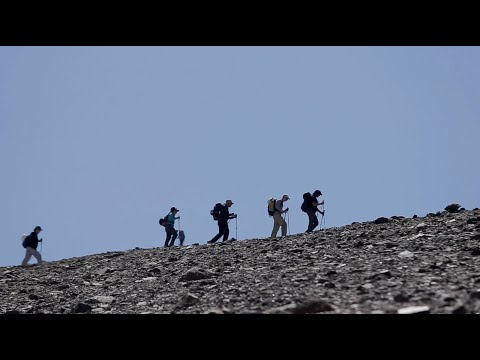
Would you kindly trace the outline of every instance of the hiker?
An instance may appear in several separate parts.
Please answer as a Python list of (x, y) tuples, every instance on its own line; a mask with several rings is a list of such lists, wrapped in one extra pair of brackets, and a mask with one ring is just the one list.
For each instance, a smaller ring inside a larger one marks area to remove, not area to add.
[(214, 236), (211, 240), (207, 241), (207, 243), (212, 244), (216, 242), (223, 234), (223, 243), (228, 239), (229, 234), (228, 219), (232, 219), (237, 217), (237, 214), (229, 213), (229, 208), (234, 204), (231, 200), (227, 200), (224, 204), (219, 206), (218, 221), (218, 226), (219, 230), (218, 234)]
[(176, 219), (180, 219), (180, 217), (175, 217), (175, 216), (179, 210), (174, 207), (172, 207), (169, 214), (167, 215), (166, 220), (167, 220), (165, 224), (166, 240), (164, 246), (165, 247), (172, 247), (174, 244), (176, 237), (177, 239), (178, 232), (175, 230), (174, 225)]
[(289, 210), (288, 206), (284, 211), (283, 208), (283, 204), (284, 202), (289, 200), (289, 196), (285, 194), (286, 195), (283, 195), (281, 199), (275, 201), (273, 218), (274, 220), (274, 224), (271, 235), (271, 238), (276, 238), (279, 228), (281, 227), (282, 236), (286, 236), (287, 234), (287, 224), (285, 220), (281, 215), (285, 213)]
[(324, 215), (324, 211), (320, 211), (316, 206), (322, 205), (324, 202), (319, 203), (317, 198), (322, 195), (321, 190), (316, 190), (312, 193), (314, 194), (306, 193), (303, 196), (304, 201), (302, 205), (301, 209), (308, 214), (309, 221), (308, 228), (306, 231), (308, 233), (312, 232), (319, 223), (317, 218), (316, 211)]
[(36, 226), (31, 234), (25, 238), (22, 244), (26, 250), (25, 257), (22, 262), (21, 266), (25, 267), (29, 266), (28, 262), (33, 255), (37, 260), (38, 264), (42, 264), (42, 258), (40, 253), (36, 250), (39, 242), (43, 242), (43, 239), (38, 239), (38, 235), (42, 230), (41, 226)]

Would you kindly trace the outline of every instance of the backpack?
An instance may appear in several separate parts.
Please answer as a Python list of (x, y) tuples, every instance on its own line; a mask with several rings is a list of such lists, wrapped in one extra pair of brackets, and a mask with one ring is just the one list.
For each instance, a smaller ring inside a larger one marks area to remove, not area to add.
[(268, 203), (268, 208), (267, 208), (269, 216), (273, 216), (275, 211), (275, 204), (277, 200), (274, 198), (270, 198), (267, 203)]
[(27, 234), (22, 234), (24, 235), (21, 235), (22, 246), (25, 248), (25, 240), (26, 240), (28, 236)]
[(307, 212), (308, 208), (307, 202), (310, 201), (311, 197), (311, 194), (308, 192), (303, 194), (303, 198), (304, 200), (301, 206), (301, 210), (304, 212)]
[(217, 221), (218, 220), (219, 220), (220, 213), (221, 203), (216, 203), (214, 207), (210, 212), (210, 213), (213, 217), (213, 220)]
[(165, 226), (167, 222), (168, 214), (162, 218), (159, 219), (159, 223), (161, 226)]

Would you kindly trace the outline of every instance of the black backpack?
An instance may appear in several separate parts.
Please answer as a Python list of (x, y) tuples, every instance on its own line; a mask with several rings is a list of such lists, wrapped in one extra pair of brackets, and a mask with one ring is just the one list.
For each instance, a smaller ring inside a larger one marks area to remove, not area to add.
[(167, 222), (168, 214), (162, 218), (159, 219), (159, 223), (161, 226), (165, 226)]
[(216, 203), (214, 207), (210, 212), (210, 213), (213, 217), (213, 220), (217, 221), (218, 219), (219, 221), (220, 213), (221, 203)]
[(21, 237), (22, 242), (22, 246), (25, 248), (26, 248), (26, 244), (29, 237), (29, 235), (23, 234)]
[(307, 212), (309, 205), (308, 207), (307, 202), (311, 200), (311, 194), (308, 192), (303, 194), (303, 198), (304, 200), (301, 206), (301, 210), (304, 212)]

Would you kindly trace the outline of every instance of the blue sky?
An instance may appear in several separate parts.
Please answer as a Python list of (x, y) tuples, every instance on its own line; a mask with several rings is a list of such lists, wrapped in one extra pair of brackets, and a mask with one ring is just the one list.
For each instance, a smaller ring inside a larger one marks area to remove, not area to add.
[[(319, 189), (324, 193), (326, 227), (335, 227), (397, 215), (409, 217), (442, 210), (453, 201), (469, 209), (479, 207), (480, 169), (478, 162), (480, 98), (480, 49), (476, 47), (0, 47), (0, 154), (2, 169), (0, 218), (2, 225), (0, 266), (19, 265), (24, 255), (19, 235), (31, 232), (36, 224), (44, 227), (43, 257), (48, 261), (112, 251), (163, 246), (166, 232), (157, 222), (173, 205), (178, 208), (187, 243), (207, 243), (219, 230), (209, 213), (215, 202), (234, 201), (231, 211), (238, 214), (237, 232), (239, 240), (268, 237), (273, 224), (267, 213), (267, 198), (289, 194), (291, 234), (307, 230), (307, 216), (299, 210), (304, 192)], [(235, 236), (235, 220), (230, 221), (231, 236)]]

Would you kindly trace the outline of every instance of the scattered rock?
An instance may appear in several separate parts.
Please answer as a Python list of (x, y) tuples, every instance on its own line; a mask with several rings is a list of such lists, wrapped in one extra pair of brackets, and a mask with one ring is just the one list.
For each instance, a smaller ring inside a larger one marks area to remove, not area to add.
[(411, 258), (415, 255), (413, 253), (407, 250), (404, 251), (398, 254), (399, 257), (402, 258)]
[(183, 275), (178, 279), (181, 281), (189, 281), (196, 280), (207, 279), (212, 277), (212, 274), (208, 271), (198, 268), (191, 268)]
[(451, 204), (446, 207), (445, 208), (446, 211), (450, 213), (454, 213), (458, 212), (461, 206), (458, 204), (454, 204), (456, 203), (452, 204)]
[(86, 313), (91, 311), (92, 309), (93, 308), (89, 305), (84, 303), (78, 303), (74, 308), (72, 312), (75, 313)]
[[(305, 234), (296, 234), (275, 240), (263, 239), (238, 240), (229, 244), (204, 245), (164, 248), (157, 247), (94, 255), (49, 262), (44, 265), (25, 268), (17, 266), (0, 268), (0, 313), (43, 313), (47, 314), (86, 313), (219, 313), (249, 314), (254, 313), (387, 313), (480, 313), (480, 290), (474, 290), (480, 283), (480, 271), (476, 271), (480, 252), (480, 211), (467, 211), (460, 207), (455, 212), (443, 211), (420, 218), (389, 217), (389, 221), (376, 224), (371, 221)], [(428, 304), (428, 311), (414, 308), (420, 304)]]
[(397, 294), (393, 297), (393, 298), (395, 302), (408, 302), (410, 297), (408, 295), (401, 293)]
[(177, 306), (179, 308), (184, 308), (192, 306), (198, 303), (200, 300), (198, 297), (192, 294), (187, 294), (182, 296)]
[(409, 306), (411, 307), (407, 307), (399, 309), (398, 309), (397, 313), (400, 314), (417, 314), (428, 313), (430, 312), (430, 308), (427, 306)]
[(89, 302), (94, 303), (104, 303), (109, 304), (114, 302), (115, 300), (115, 298), (111, 296), (95, 296), (89, 300), (91, 301)]

